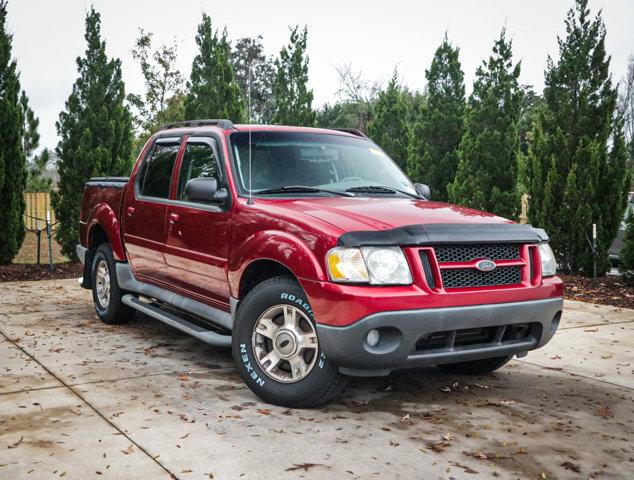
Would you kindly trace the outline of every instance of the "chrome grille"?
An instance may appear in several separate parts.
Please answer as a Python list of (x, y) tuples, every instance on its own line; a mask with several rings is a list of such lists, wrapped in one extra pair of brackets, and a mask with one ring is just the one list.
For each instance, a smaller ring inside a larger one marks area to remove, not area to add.
[(474, 269), (455, 269), (441, 270), (441, 274), (444, 288), (478, 287), (504, 285), (512, 285), (521, 283), (521, 271), (519, 266), (511, 266), (509, 267), (498, 267), (492, 271), (486, 272)]
[(492, 260), (515, 260), (520, 258), (520, 253), (519, 244), (476, 244), (474, 245), (443, 245), (435, 247), (435, 252), (437, 260), (441, 263), (452, 262), (467, 262), (475, 260), (485, 258)]

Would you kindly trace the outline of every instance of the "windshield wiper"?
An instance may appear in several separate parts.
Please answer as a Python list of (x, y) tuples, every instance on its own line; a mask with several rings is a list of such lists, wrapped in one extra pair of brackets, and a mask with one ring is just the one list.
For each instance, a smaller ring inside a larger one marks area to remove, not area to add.
[(355, 196), (350, 193), (342, 191), (326, 189), (316, 187), (296, 185), (290, 185), (292, 186), (287, 186), (265, 189), (256, 191), (253, 193), (257, 195), (262, 194), (272, 194), (295, 193), (321, 193), (321, 192), (350, 197)]
[(353, 187), (346, 189), (346, 192), (361, 193), (377, 193), (394, 194), (399, 193), (415, 198), (420, 199), (421, 197), (415, 194), (402, 190), (391, 187), (371, 185), (363, 186)]

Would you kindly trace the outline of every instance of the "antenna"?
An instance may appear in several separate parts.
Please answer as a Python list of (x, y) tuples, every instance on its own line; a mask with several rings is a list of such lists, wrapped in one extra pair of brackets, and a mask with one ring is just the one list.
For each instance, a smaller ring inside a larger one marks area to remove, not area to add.
[[(249, 205), (253, 204), (252, 191), (252, 131), (250, 126), (249, 130), (248, 139), (249, 148), (248, 153), (248, 160), (249, 182), (249, 197), (247, 203)], [(251, 124), (251, 63), (249, 63), (248, 68), (248, 123)]]

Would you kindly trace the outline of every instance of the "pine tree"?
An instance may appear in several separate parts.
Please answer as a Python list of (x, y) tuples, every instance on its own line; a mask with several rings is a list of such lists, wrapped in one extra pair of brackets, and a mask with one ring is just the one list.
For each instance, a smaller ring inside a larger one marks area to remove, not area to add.
[(374, 110), (374, 117), (368, 126), (368, 136), (384, 150), (403, 170), (406, 169), (408, 136), (408, 104), (405, 100), (405, 94), (398, 81), (398, 73), (395, 69), (392, 77), (385, 90), (380, 92)]
[(626, 220), (626, 227), (623, 240), (623, 246), (620, 255), (620, 262), (619, 269), (626, 283), (634, 286), (634, 211), (630, 211)]
[[(236, 81), (240, 87), (244, 104), (248, 105), (249, 101), (248, 96), (250, 89), (251, 120), (257, 123), (266, 123), (272, 118), (273, 112), (272, 83), (275, 73), (274, 63), (272, 58), (266, 56), (263, 51), (262, 36), (254, 38), (247, 37), (238, 39), (231, 53), (231, 60), (236, 76)], [(251, 69), (251, 82), (249, 87), (249, 69)]]
[(272, 123), (301, 126), (314, 126), (316, 118), (316, 112), (312, 109), (313, 93), (308, 87), (308, 67), (309, 59), (306, 53), (308, 32), (306, 26), (300, 34), (298, 25), (291, 29), (289, 44), (281, 49), (279, 56), (275, 61), (275, 76), (272, 87), (274, 110)]
[(24, 238), (25, 230), (23, 217), (25, 208), (24, 197), (24, 191), (26, 180), (25, 158), (23, 148), (24, 114), (19, 102), (20, 88), (16, 62), (12, 58), (12, 37), (7, 31), (6, 23), (7, 15), (7, 0), (0, 0), (0, 261), (1, 265), (9, 264), (18, 252)]
[(465, 131), (459, 149), (459, 163), (455, 179), (448, 189), (450, 201), (471, 207), (489, 211), (502, 216), (512, 218), (517, 215), (519, 204), (517, 181), (519, 146), (519, 133), (518, 129), (523, 93), (518, 81), (520, 70), (520, 62), (513, 66), (512, 55), (512, 42), (506, 39), (506, 33), (504, 28), (494, 44), (493, 55), (477, 69), (472, 93), (469, 99), (465, 120)]
[(23, 145), (27, 168), (27, 177), (25, 190), (28, 192), (50, 192), (52, 185), (52, 179), (46, 175), (46, 169), (50, 161), (50, 152), (46, 148), (38, 155), (34, 154), (35, 150), (39, 147), (40, 136), (38, 131), (39, 123), (39, 119), (30, 107), (28, 98), (24, 90), (20, 97), (20, 104), (22, 108), (24, 118)]
[(132, 117), (125, 103), (125, 90), (121, 75), (121, 63), (119, 59), (109, 59), (106, 54), (106, 45), (100, 34), (101, 21), (99, 14), (92, 7), (87, 14), (85, 38), (87, 45), (84, 57), (77, 57), (78, 77), (56, 125), (60, 140), (56, 149), (60, 179), (57, 191), (53, 192), (52, 201), (59, 222), (56, 237), (65, 255), (75, 259), (75, 247), (79, 240), (77, 227), (84, 183), (92, 176), (120, 176), (129, 174), (132, 166)]
[(26, 187), (26, 192), (50, 192), (53, 186), (53, 180), (46, 170), (52, 162), (50, 152), (46, 147), (40, 154), (33, 157), (29, 163)]
[(559, 59), (556, 63), (549, 57), (545, 77), (544, 99), (533, 126), (527, 164), (527, 186), (530, 197), (529, 221), (547, 230), (560, 265), (570, 271), (590, 275), (593, 271), (593, 257), (589, 240), (594, 222), (597, 226), (598, 274), (604, 274), (609, 267), (608, 249), (616, 234), (624, 211), (629, 180), (626, 171), (627, 147), (623, 131), (623, 118), (616, 110), (617, 90), (613, 85), (609, 71), (610, 57), (606, 55), (605, 44), (606, 30), (600, 13), (591, 19), (586, 0), (577, 0), (574, 8), (569, 11), (566, 20), (566, 36), (559, 39)]
[(237, 123), (243, 122), (246, 118), (245, 108), (240, 90), (230, 59), (231, 53), (226, 30), (220, 35), (218, 31), (213, 29), (211, 19), (208, 15), (203, 13), (202, 20), (198, 27), (196, 41), (199, 51), (193, 61), (190, 79), (187, 85), (187, 95), (185, 99), (185, 116), (189, 119), (229, 119)]
[(30, 163), (33, 154), (39, 145), (40, 136), (38, 131), (39, 125), (39, 118), (35, 116), (34, 112), (30, 107), (28, 98), (25, 91), (23, 90), (20, 97), (20, 103), (23, 113), (24, 122), (23, 137), (23, 152), (28, 163)]
[(463, 135), (465, 99), (464, 74), (461, 69), (459, 58), (459, 48), (453, 48), (446, 35), (443, 42), (436, 51), (430, 67), (425, 73), (427, 82), (425, 103), (411, 129), (408, 148), (408, 174), (413, 181), (424, 183), (430, 186), (433, 198), (442, 201), (447, 200), (447, 185), (453, 181), (458, 163), (458, 148)]

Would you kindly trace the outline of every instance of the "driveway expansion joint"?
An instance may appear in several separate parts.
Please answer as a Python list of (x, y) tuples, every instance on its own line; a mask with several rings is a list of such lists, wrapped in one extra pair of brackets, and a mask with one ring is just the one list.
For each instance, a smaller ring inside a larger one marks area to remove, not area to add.
[[(35, 357), (21, 346), (13, 341), (0, 329), (0, 335), (27, 356), (35, 362), (46, 372), (83, 402), (109, 425), (122, 435), (155, 463), (175, 480), (179, 478), (156, 458), (153, 456), (143, 447), (127, 434), (126, 431), (120, 428), (103, 414), (94, 406), (78, 391), (71, 385), (67, 383), (42, 363)], [(61, 388), (59, 386), (49, 388)]]

